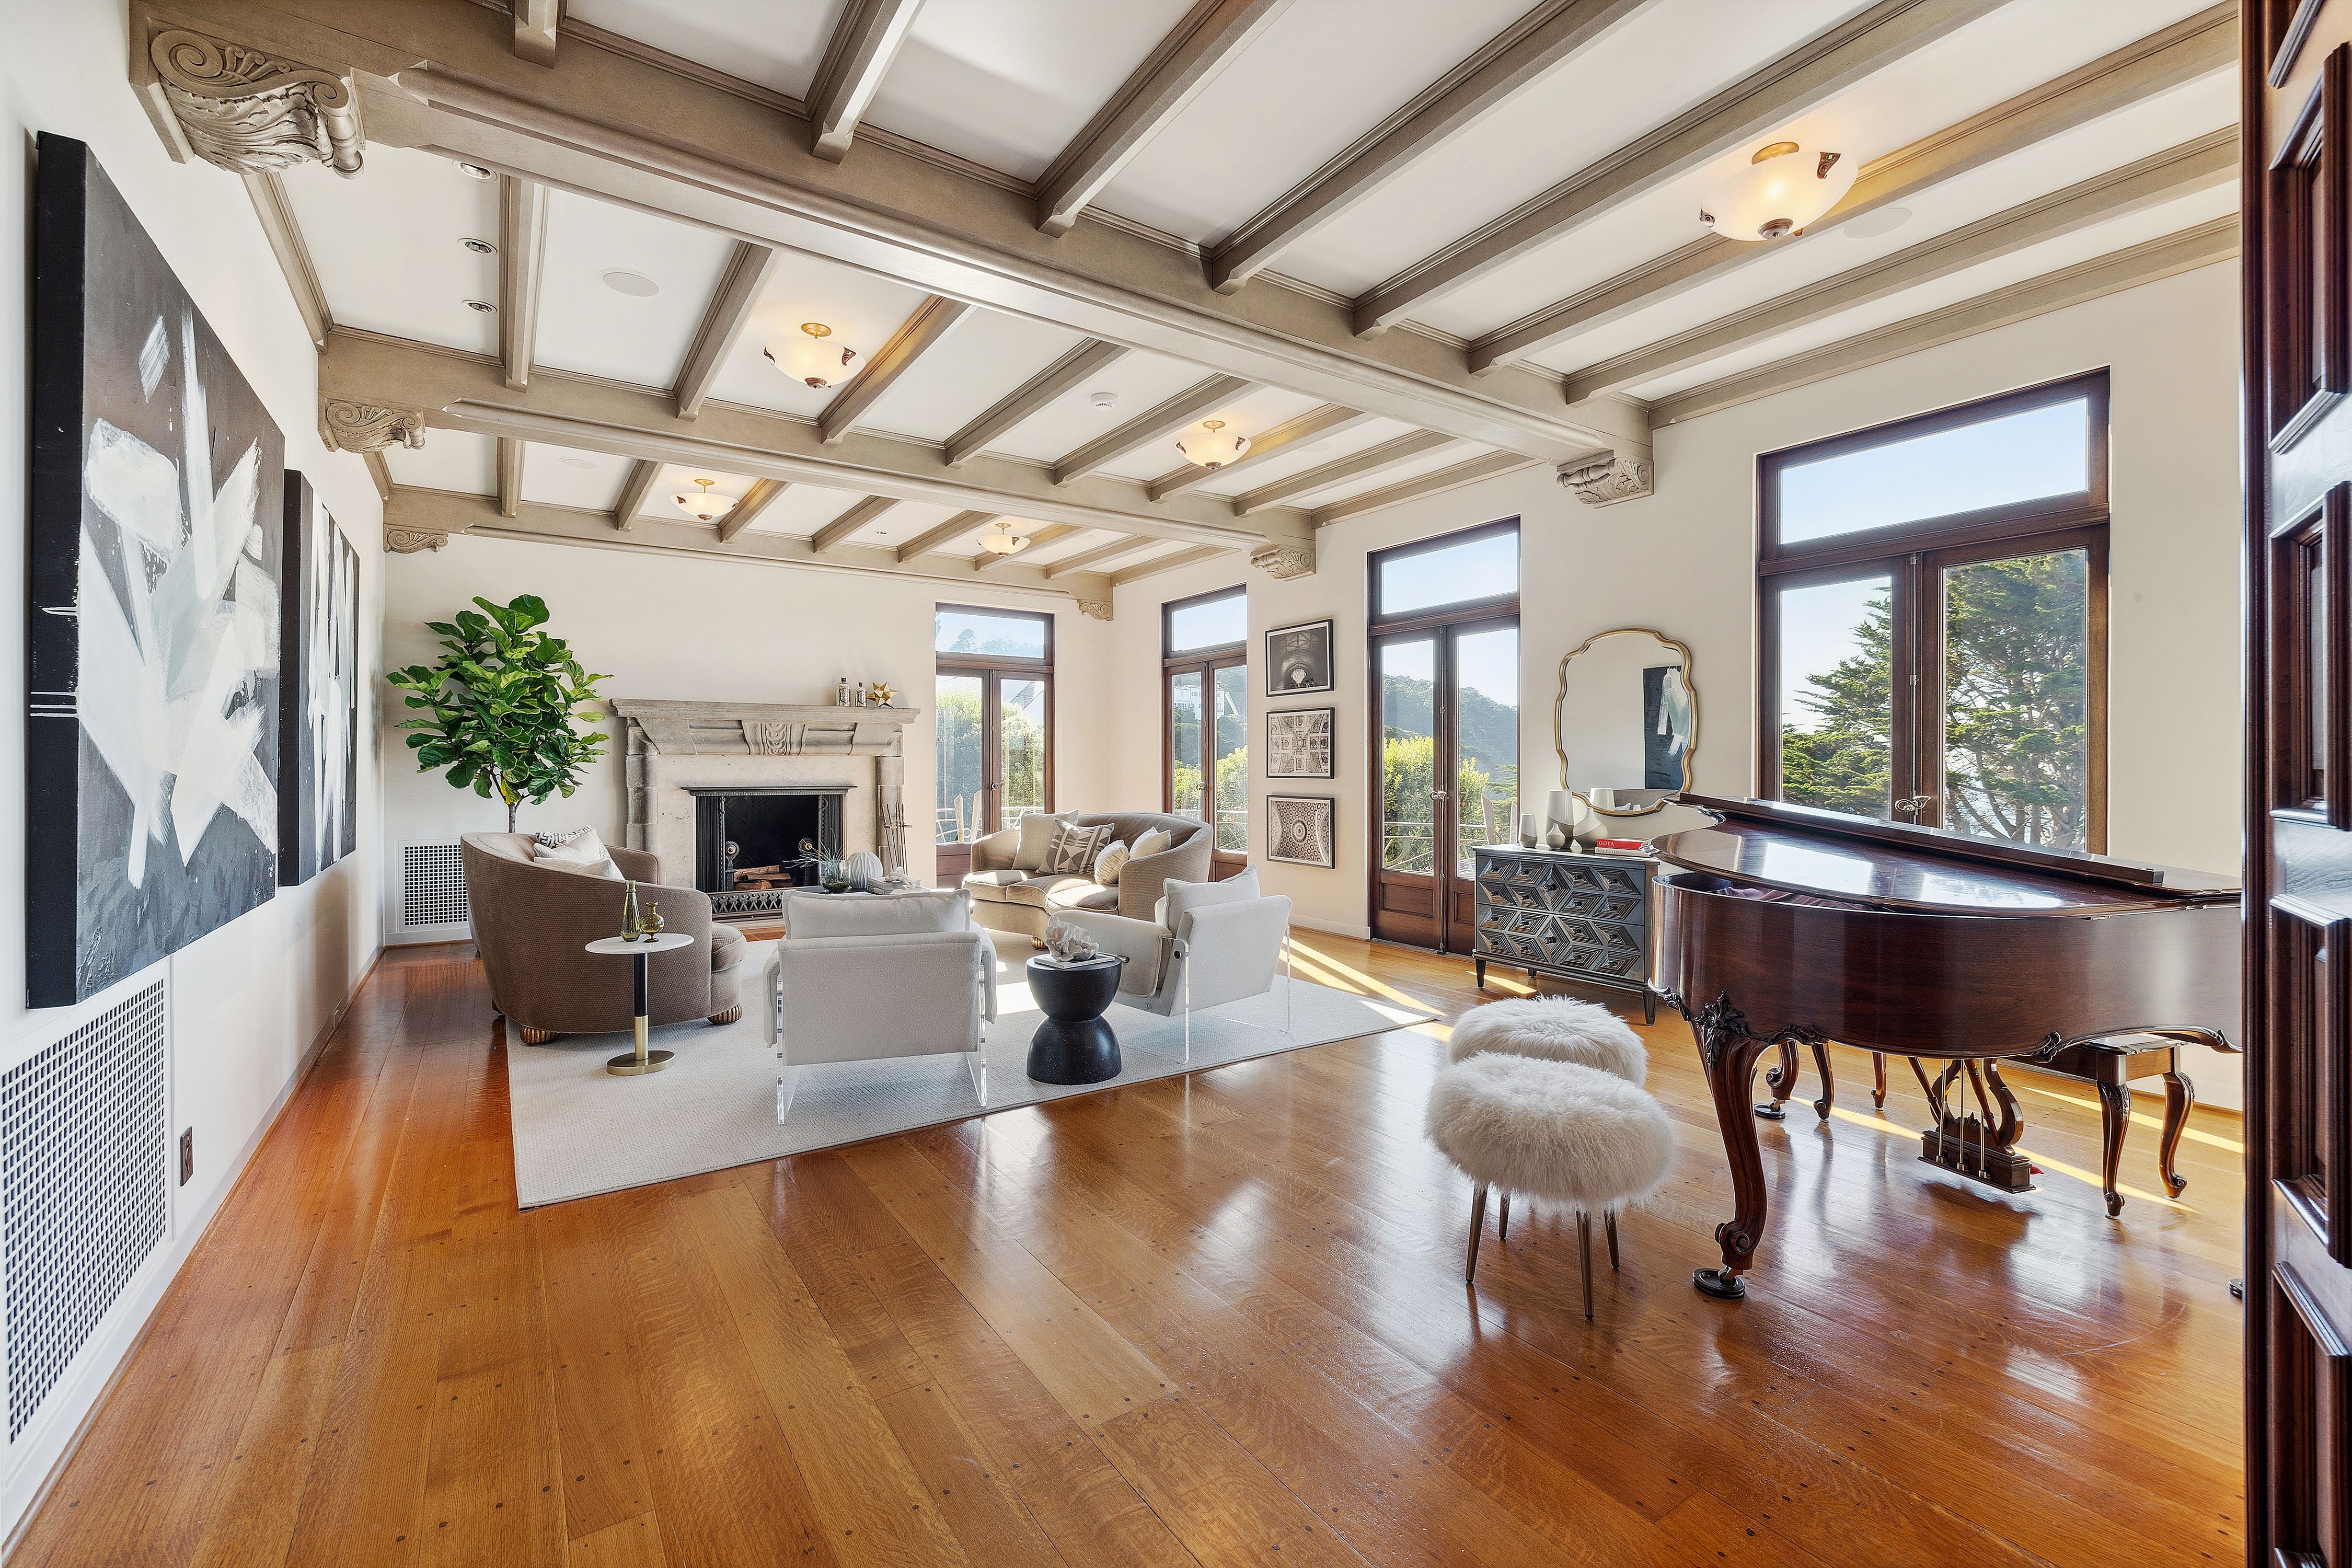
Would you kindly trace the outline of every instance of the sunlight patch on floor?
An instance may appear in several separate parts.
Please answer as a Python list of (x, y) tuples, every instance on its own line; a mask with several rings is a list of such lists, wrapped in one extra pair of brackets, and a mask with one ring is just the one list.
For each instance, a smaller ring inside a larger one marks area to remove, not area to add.
[[(2101, 1108), (2096, 1100), (2072, 1095), (2014, 1079), (2006, 1079), (2012, 1089), (2019, 1089), (2068, 1104), (2096, 1111)], [(2242, 1142), (2202, 1131), (2190, 1125), (2183, 1130), (2185, 1138), (2242, 1155), (2245, 1148)], [(2161, 1131), (2161, 1119), (2135, 1111), (2130, 1115), (2133, 1122)]]
[[(2020, 1146), (2018, 1152), (2036, 1164), (2045, 1173), (2065, 1176), (2100, 1191), (2100, 1181), (2095, 1173)], [(1914, 1141), (1920, 1136), (1919, 1131), (1896, 1124), (1882, 1116), (1865, 1115), (1840, 1107), (1833, 1107), (1832, 1114), (1842, 1121)], [(2124, 1196), (2160, 1205), (2185, 1214), (2195, 1214), (2200, 1211), (2182, 1203), (2118, 1182), (2117, 1190)]]

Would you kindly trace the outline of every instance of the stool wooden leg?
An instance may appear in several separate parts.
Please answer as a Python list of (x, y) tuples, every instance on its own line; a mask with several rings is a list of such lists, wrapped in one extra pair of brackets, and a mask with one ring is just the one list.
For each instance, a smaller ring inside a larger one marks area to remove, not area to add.
[(1465, 1269), (1465, 1283), (1473, 1283), (1480, 1243), (1488, 1188), (1486, 1184), (1479, 1184), (1474, 1192), (1473, 1207)]
[(1591, 1247), (1591, 1220), (1589, 1213), (1580, 1209), (1577, 1215), (1580, 1247), (1580, 1268), (1585, 1316), (1590, 1322), (1594, 1317)]
[(1507, 1227), (1510, 1205), (1510, 1193), (1507, 1190), (1500, 1194), (1498, 1219), (1498, 1242), (1507, 1242)]
[(1620, 1261), (1617, 1212), (1613, 1208), (1604, 1212), (1604, 1223), (1610, 1262), (1613, 1272), (1620, 1268)]

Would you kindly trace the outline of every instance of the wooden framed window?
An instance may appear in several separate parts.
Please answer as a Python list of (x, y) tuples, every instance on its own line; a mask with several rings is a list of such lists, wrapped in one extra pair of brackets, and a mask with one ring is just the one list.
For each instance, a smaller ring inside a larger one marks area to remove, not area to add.
[(2340, 46), (2329, 54), (2293, 129), (2271, 164), (2267, 254), (2273, 275), (2270, 282), (2268, 414), (2272, 449), (2278, 452), (2290, 446), (2352, 387), (2352, 317), (2348, 317), (2346, 144), (2347, 69), (2352, 69), (2352, 46)]
[(1053, 809), (1054, 618), (1049, 615), (942, 604), (935, 615), (936, 878), (946, 886), (969, 870), (971, 841), (1015, 824), (1028, 812)]
[(1249, 858), (1250, 729), (1246, 590), (1237, 586), (1168, 602), (1163, 606), (1163, 808), (1173, 814), (1211, 821), (1214, 826), (1213, 879), (1222, 879), (1244, 869)]
[(2107, 570), (2107, 381), (2098, 372), (1760, 458), (1761, 795), (1832, 810), (1946, 827), (1990, 837), (2097, 852), (2105, 850)]

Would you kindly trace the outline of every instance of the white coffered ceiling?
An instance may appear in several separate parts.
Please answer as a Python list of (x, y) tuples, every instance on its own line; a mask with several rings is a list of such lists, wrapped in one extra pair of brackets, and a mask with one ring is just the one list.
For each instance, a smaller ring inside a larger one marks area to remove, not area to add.
[[(320, 43), (316, 20), (341, 29), (370, 120), (364, 169), (351, 180), (314, 164), (287, 171), (282, 184), (331, 325), (321, 391), (365, 402), (370, 385), (340, 379), (341, 333), (509, 359), (493, 307), (523, 310), (513, 248), (538, 266), (532, 354), (496, 396), (413, 355), (377, 400), (424, 408), (428, 439), (383, 459), (400, 488), (495, 497), (498, 434), (526, 448), (506, 526), (528, 532), (537, 508), (684, 520), (669, 499), (698, 474), (760, 504), (749, 525), (712, 535), (781, 534), (873, 555), (922, 539), (920, 561), (875, 567), (964, 573), (989, 517), (1051, 538), (990, 573), (997, 582), (1075, 592), (1044, 569), (1122, 537), (1158, 541), (1108, 573), (1212, 545), (1311, 544), (1315, 511), (1501, 450), (1556, 463), (1598, 449), (1647, 460), (1644, 409), (1790, 357), (2118, 253), (2149, 257), (2145, 276), (2224, 258), (2235, 184), (2197, 142), (2234, 125), (2233, 20), (2179, 0), (927, 0), (892, 49), (855, 48), (898, 7), (880, 0), (571, 0), (551, 68), (512, 59), (499, 7), (472, 0), (400, 7), (355, 0), (190, 0), (223, 37)], [(1895, 190), (1770, 246), (1714, 245), (1698, 215), (1710, 180), (1782, 135), (1836, 149)], [(1203, 417), (1258, 438), (1294, 420), (1308, 434), (1228, 473), (1189, 474), (1174, 437)], [(779, 373), (761, 350), (811, 320), (830, 325), (864, 378), (814, 389)], [(546, 182), (544, 237), (501, 233), (501, 181)], [(853, 127), (838, 163), (809, 156), (811, 115)], [(1297, 476), (1392, 447), (1318, 489), (1263, 499)], [(584, 416), (584, 379), (635, 395)], [(708, 396), (692, 422), (660, 410), (691, 384)], [(871, 498), (896, 496), (852, 532), (825, 529)], [(1386, 149), (1443, 117), (1445, 127), (1385, 163)], [(1203, 287), (1234, 257), (1250, 262), (1222, 293)], [(1139, 425), (1175, 399), (1186, 418)]]

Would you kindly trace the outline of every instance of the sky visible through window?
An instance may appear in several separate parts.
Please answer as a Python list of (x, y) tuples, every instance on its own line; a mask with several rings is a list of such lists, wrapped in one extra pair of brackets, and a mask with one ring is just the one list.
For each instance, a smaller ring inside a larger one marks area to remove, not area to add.
[(1246, 635), (1247, 602), (1244, 591), (1238, 590), (1216, 600), (1187, 605), (1172, 610), (1169, 617), (1169, 653), (1175, 653), (1242, 642)]
[(2089, 480), (2088, 403), (2080, 398), (1780, 469), (1780, 540), (1791, 543), (2045, 497), (2084, 491)]
[(1780, 600), (1780, 711), (1782, 724), (1809, 732), (1820, 728), (1820, 718), (1802, 700), (1811, 689), (1808, 678), (1828, 672), (1860, 651), (1859, 630), (1872, 601), (1890, 592), (1891, 579), (1880, 574), (1850, 582), (1785, 590)]
[(1516, 530), (1450, 547), (1382, 561), (1379, 568), (1380, 613), (1388, 616), (1515, 593), (1518, 586), (1518, 536)]
[(1045, 623), (1042, 617), (1014, 615), (993, 615), (940, 607), (935, 616), (935, 651), (945, 653), (979, 653), (1042, 659), (1045, 656)]

